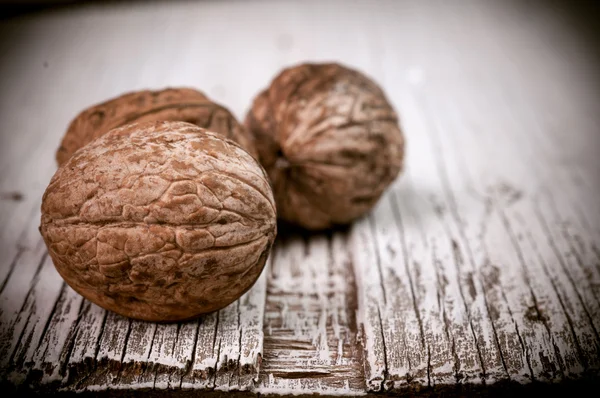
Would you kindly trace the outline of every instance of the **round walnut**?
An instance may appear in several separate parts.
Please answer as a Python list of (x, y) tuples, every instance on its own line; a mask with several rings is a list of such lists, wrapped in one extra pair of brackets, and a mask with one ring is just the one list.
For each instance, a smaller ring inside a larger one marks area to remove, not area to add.
[(113, 130), (76, 152), (54, 175), (43, 197), (40, 230), (56, 268), (65, 281), (81, 295), (104, 308), (132, 318), (151, 321), (174, 321), (187, 319), (222, 308), (237, 299), (253, 285), (263, 268), (276, 234), (276, 214), (273, 196), (266, 174), (256, 160), (237, 144), (216, 134), (184, 122), (151, 122), (129, 125)]
[(337, 224), (347, 224), (372, 208), (384, 191), (400, 172), (403, 163), (404, 143), (397, 116), (381, 89), (370, 79), (358, 72), (336, 64), (304, 64), (284, 70), (274, 79), (269, 87), (256, 97), (246, 120), (246, 127), (253, 134), (260, 161), (270, 175), (279, 216), (286, 221), (314, 230), (329, 228)]
[(202, 93), (196, 90), (187, 88), (169, 88), (158, 91), (151, 91), (147, 90), (125, 94), (89, 108), (83, 111), (71, 122), (56, 154), (56, 158), (59, 165), (67, 161), (75, 151), (114, 128), (137, 122), (158, 121), (185, 121), (221, 134), (237, 142), (252, 155), (256, 157), (256, 152), (250, 136), (226, 108), (213, 102)]

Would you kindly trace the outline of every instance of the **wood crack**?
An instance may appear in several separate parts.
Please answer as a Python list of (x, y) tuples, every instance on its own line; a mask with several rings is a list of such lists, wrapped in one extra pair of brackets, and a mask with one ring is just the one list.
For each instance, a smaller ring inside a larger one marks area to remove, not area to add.
[[(492, 319), (491, 312), (487, 297), (484, 292), (483, 298), (487, 314), (491, 324), (495, 343), (499, 352), (500, 357), (503, 368), (506, 373), (508, 379), (511, 379), (509, 371), (505, 361), (504, 356), (498, 336), (494, 323)], [(511, 318), (512, 320), (512, 315)]]
[(522, 350), (526, 358), (526, 362), (531, 376), (531, 380), (534, 381), (536, 380), (531, 363), (529, 348), (525, 346), (524, 341), (519, 331), (518, 323), (517, 325), (515, 321), (515, 330)]
[(128, 326), (127, 331), (125, 335), (123, 347), (120, 359), (119, 361), (121, 365), (121, 369), (123, 366), (123, 362), (127, 351), (127, 347), (129, 342), (129, 338), (131, 333), (132, 327), (132, 320), (131, 317), (128, 321)]
[(101, 326), (100, 328), (100, 332), (96, 343), (94, 358), (93, 358), (96, 365), (98, 362), (98, 356), (100, 351), (102, 339), (104, 332), (105, 327), (108, 316), (108, 311), (104, 309), (104, 314)]
[[(213, 371), (213, 380), (212, 387), (214, 388), (216, 384), (217, 372), (219, 368), (220, 352), (221, 343), (221, 339), (219, 337), (219, 342), (216, 357), (215, 363)], [(220, 312), (222, 311), (218, 311), (216, 315), (216, 319), (213, 340), (212, 347), (212, 351), (214, 354), (218, 334), (220, 317)]]
[[(241, 322), (241, 318), (240, 303), (241, 299), (237, 299), (237, 320), (239, 332), (239, 336), (238, 341), (239, 351), (237, 361), (237, 365), (236, 369), (239, 377), (242, 372), (242, 367), (240, 362), (241, 358), (242, 350), (242, 344), (243, 328)], [(232, 373), (232, 378), (233, 376), (233, 371)]]
[(377, 308), (380, 329), (381, 331), (381, 336), (383, 349), (383, 353), (384, 367), (382, 380), (380, 386), (379, 391), (382, 392), (386, 390), (386, 380), (389, 376), (387, 356), (387, 348), (386, 343), (385, 336), (383, 332), (384, 328), (383, 327), (381, 313), (379, 308)]
[(213, 380), (212, 386), (210, 388), (214, 389), (216, 386), (216, 381), (218, 374), (218, 372), (217, 371), (220, 357), (221, 345), (222, 341), (219, 337), (219, 340), (216, 359), (214, 371)]

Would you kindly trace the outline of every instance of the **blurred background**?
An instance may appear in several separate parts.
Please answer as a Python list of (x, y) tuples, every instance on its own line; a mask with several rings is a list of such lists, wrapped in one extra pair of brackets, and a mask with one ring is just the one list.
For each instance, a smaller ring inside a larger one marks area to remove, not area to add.
[(520, 157), (520, 170), (528, 170), (528, 159), (547, 157), (550, 162), (576, 165), (578, 178), (595, 192), (597, 185), (592, 182), (600, 171), (597, 156), (600, 141), (598, 128), (600, 104), (598, 20), (600, 3), (596, 1), (519, 1), (485, 2), (463, 0), (447, 1), (212, 1), (102, 1), (72, 0), (22, 1), (0, 0), (0, 176), (5, 220), (23, 197), (37, 201), (55, 169), (53, 154), (70, 120), (86, 107), (133, 90), (183, 86), (195, 87), (230, 109), (242, 121), (254, 97), (283, 67), (306, 61), (336, 61), (361, 70), (381, 85), (400, 115), (407, 139), (407, 169), (415, 168), (424, 153), (434, 150), (421, 133), (420, 118), (433, 122), (435, 116), (454, 117), (476, 134), (462, 138), (451, 131), (449, 119), (436, 122), (444, 126), (442, 134), (453, 139), (457, 150), (468, 154), (479, 146), (493, 149), (497, 162), (490, 165), (490, 179), (514, 179), (515, 172), (503, 172), (502, 162), (513, 162), (520, 137), (526, 137), (531, 146)]
[[(552, 112), (553, 107), (578, 106), (583, 114), (594, 115), (598, 108), (598, 19), (600, 6), (599, 1), (504, 1), (500, 2), (454, 1), (212, 1), (176, 1), (0, 0), (0, 98), (1, 136), (0, 173), (16, 166), (15, 159), (30, 155), (25, 139), (15, 140), (14, 135), (36, 135), (50, 146), (56, 145), (71, 118), (85, 107), (132, 90), (184, 85), (200, 89), (242, 118), (255, 94), (284, 66), (304, 61), (338, 61), (361, 70), (383, 85), (394, 105), (401, 108), (404, 96), (413, 88), (430, 97), (451, 101), (451, 96), (442, 97), (447, 90), (438, 91), (442, 84), (452, 84), (485, 95), (484, 81), (495, 84), (495, 88), (513, 92), (509, 100), (518, 103), (518, 92), (545, 98), (543, 105), (527, 97), (532, 112)], [(578, 152), (596, 151), (591, 142), (576, 141), (564, 146), (565, 155), (580, 157)], [(561, 102), (561, 94), (566, 87), (582, 99), (581, 103)], [(527, 88), (520, 79), (527, 79)]]
[[(528, 159), (544, 156), (551, 162), (576, 165), (578, 177), (595, 193), (598, 185), (591, 183), (600, 171), (597, 156), (600, 140), (598, 112), (600, 105), (598, 20), (600, 3), (596, 1), (520, 1), (484, 2), (463, 0), (447, 1), (211, 1), (102, 1), (72, 0), (22, 1), (0, 0), (0, 184), (3, 210), (0, 219), (4, 220), (24, 206), (17, 203), (27, 197), (34, 208), (55, 169), (54, 152), (71, 119), (86, 107), (133, 90), (183, 86), (199, 89), (243, 119), (254, 97), (283, 67), (306, 61), (336, 61), (361, 70), (381, 85), (398, 112), (407, 138), (407, 171), (416, 166), (433, 148), (422, 132), (421, 118), (432, 122), (443, 115), (460, 121), (471, 134), (461, 138), (450, 130), (451, 120), (437, 121), (445, 127), (442, 132), (464, 155), (480, 146), (493, 150), (497, 163), (490, 163), (490, 180), (511, 179), (523, 173), (505, 172), (502, 165), (519, 157), (521, 171), (529, 169)], [(527, 147), (526, 154), (517, 155), (516, 146)], [(529, 147), (518, 141), (526, 136)]]

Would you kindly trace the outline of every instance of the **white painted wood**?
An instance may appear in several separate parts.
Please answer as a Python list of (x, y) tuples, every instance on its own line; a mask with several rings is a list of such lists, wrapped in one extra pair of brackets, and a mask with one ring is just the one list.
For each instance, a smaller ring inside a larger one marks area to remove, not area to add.
[[(264, 1), (252, 2), (151, 2), (88, 4), (20, 16), (0, 21), (0, 60), (0, 190), (0, 374), (13, 383), (68, 391), (122, 389), (249, 391), (256, 393), (358, 395), (373, 391), (420, 392), (494, 387), (508, 381), (525, 384), (534, 381), (557, 383), (599, 375), (600, 367), (600, 175), (597, 59), (588, 35), (577, 30), (568, 13), (536, 2), (414, 1), (380, 1), (375, 9), (369, 1)], [(400, 116), (407, 143), (406, 169), (371, 212), (344, 231), (304, 236), (280, 230), (280, 239), (264, 274), (250, 291), (229, 307), (195, 321), (178, 324), (156, 324), (127, 320), (87, 302), (65, 285), (55, 271), (37, 231), (41, 196), (55, 169), (54, 152), (70, 120), (83, 108), (130, 90), (184, 85), (199, 88), (242, 118), (254, 95), (284, 66), (304, 61), (335, 60), (363, 70), (381, 84)]]
[(264, 330), (264, 354), (260, 380), (256, 391), (263, 393), (292, 394), (296, 391), (309, 391), (321, 394), (354, 395), (362, 393), (364, 384), (360, 358), (362, 354), (361, 349), (357, 346), (355, 313), (357, 304), (355, 296), (353, 273), (345, 235), (339, 232), (331, 235), (320, 234), (309, 237), (293, 234), (280, 235), (280, 240), (275, 250), (269, 275)]

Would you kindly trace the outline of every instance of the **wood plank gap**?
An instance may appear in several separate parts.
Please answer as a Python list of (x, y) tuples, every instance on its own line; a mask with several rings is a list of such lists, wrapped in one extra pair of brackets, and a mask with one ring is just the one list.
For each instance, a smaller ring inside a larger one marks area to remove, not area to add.
[(221, 338), (217, 337), (219, 328), (220, 316), (220, 311), (218, 311), (216, 315), (215, 330), (213, 338), (212, 348), (213, 352), (215, 348), (217, 339), (220, 341), (218, 343), (217, 354), (215, 357), (215, 364), (213, 368), (212, 385), (209, 384), (209, 388), (214, 389), (216, 385), (217, 374), (218, 372), (219, 366), (221, 342)]

